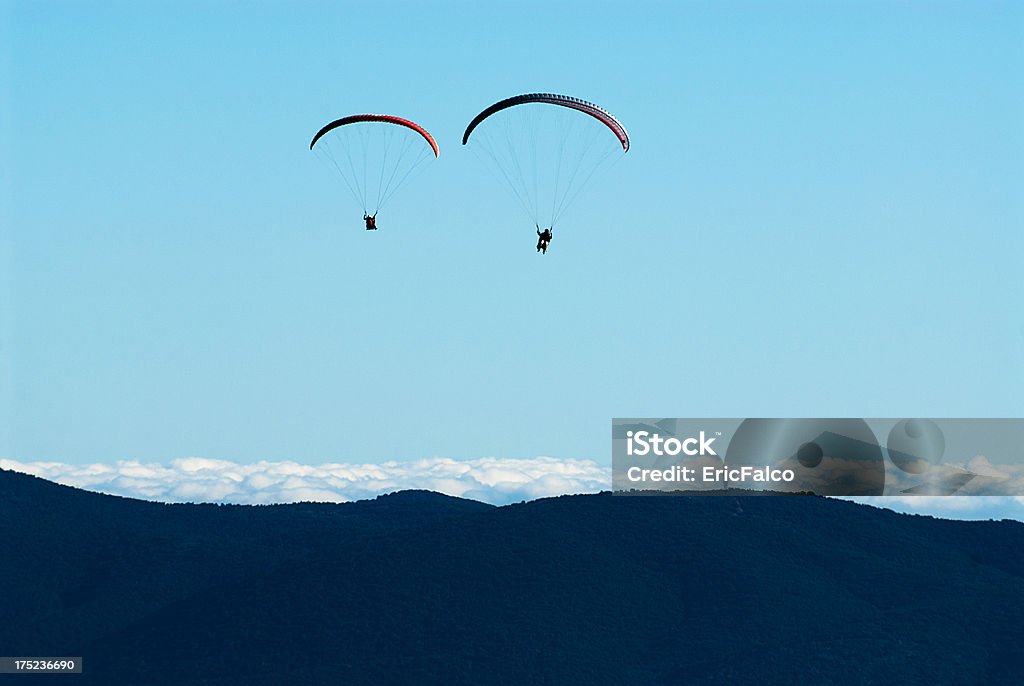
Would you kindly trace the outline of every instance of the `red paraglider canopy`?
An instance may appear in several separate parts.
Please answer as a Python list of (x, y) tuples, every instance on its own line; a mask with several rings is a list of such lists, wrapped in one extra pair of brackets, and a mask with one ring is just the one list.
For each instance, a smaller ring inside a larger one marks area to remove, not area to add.
[(439, 157), (439, 150), (436, 142), (429, 132), (414, 122), (395, 116), (379, 114), (359, 114), (341, 118), (326, 125), (316, 133), (310, 144), (311, 151), (320, 138), (332, 130), (348, 124), (364, 122), (377, 122), (388, 123), (406, 127), (421, 135), (431, 147), (436, 157)]

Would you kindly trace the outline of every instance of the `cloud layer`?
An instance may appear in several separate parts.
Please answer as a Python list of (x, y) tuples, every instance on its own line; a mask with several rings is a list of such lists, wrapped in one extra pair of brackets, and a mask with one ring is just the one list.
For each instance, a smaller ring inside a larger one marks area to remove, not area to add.
[(344, 502), (375, 497), (380, 494), (409, 489), (424, 489), (495, 504), (502, 504), (570, 493), (593, 493), (610, 488), (610, 471), (592, 461), (538, 457), (529, 459), (485, 458), (461, 461), (441, 457), (408, 462), (306, 465), (293, 462), (260, 462), (248, 464), (194, 457), (172, 460), (169, 465), (128, 461), (106, 464), (75, 465), (57, 462), (22, 462), (0, 459), (0, 468), (31, 474), (54, 482), (105, 493), (165, 502), (201, 502), (254, 504), (286, 503), (303, 501)]
[[(173, 460), (168, 465), (130, 460), (107, 464), (76, 465), (57, 462), (20, 462), (0, 458), (0, 468), (31, 474), (54, 482), (100, 492), (155, 501), (265, 504), (310, 501), (342, 503), (405, 489), (425, 489), (498, 505), (565, 494), (592, 493), (611, 488), (611, 470), (590, 460), (541, 457), (527, 459), (493, 458), (458, 460), (440, 457), (407, 462), (394, 461), (376, 464), (339, 464), (306, 465), (288, 461), (242, 464), (229, 461), (192, 457)], [(1010, 518), (1024, 521), (1024, 497), (944, 496), (901, 496), (849, 498), (862, 503), (906, 512), (958, 519)]]

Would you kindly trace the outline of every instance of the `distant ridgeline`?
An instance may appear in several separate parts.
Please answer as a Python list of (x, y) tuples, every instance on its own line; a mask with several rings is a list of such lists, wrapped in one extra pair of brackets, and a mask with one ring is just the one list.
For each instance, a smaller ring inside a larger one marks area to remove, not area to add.
[(415, 490), (346, 505), (310, 504), (267, 506), (166, 505), (91, 493), (0, 470), (0, 654), (8, 656), (83, 656), (83, 675), (4, 677), (26, 683), (217, 685), (308, 684), (706, 684), (1019, 683), (1024, 665), (1024, 523), (961, 522), (906, 515), (832, 499), (567, 496), (501, 507)]

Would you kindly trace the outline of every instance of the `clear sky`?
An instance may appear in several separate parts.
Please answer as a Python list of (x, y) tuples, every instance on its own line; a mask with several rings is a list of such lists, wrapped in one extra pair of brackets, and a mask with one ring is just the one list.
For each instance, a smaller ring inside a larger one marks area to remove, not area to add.
[[(1014, 2), (836, 2), (522, 3), (41, 3), (0, 1), (0, 413), (0, 458), (67, 462), (166, 461), (193, 455), (244, 462), (287, 459), (307, 463), (542, 455), (610, 462), (610, 419), (615, 416), (1024, 416), (1024, 132), (1024, 6)], [(535, 254), (533, 230), (508, 194), (459, 143), (468, 120), (491, 101), (533, 90), (562, 92), (596, 101), (615, 113), (630, 130), (633, 146), (575, 205), (547, 256)], [(382, 231), (367, 233), (343, 184), (307, 148), (313, 132), (334, 117), (368, 110), (413, 118), (435, 134), (442, 152), (390, 205)]]

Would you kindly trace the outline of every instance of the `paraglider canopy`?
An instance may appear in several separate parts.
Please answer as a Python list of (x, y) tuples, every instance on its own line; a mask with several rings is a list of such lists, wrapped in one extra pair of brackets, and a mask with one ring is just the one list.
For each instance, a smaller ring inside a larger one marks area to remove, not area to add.
[(422, 136), (427, 141), (435, 155), (436, 159), (439, 155), (439, 148), (434, 138), (427, 131), (417, 124), (409, 120), (394, 116), (379, 114), (361, 114), (352, 115), (338, 119), (326, 125), (317, 132), (310, 144), (310, 150), (312, 150), (317, 141), (329, 132), (339, 127), (354, 123), (371, 122), (391, 123), (411, 129)]
[(622, 124), (611, 114), (597, 105), (580, 99), (569, 96), (545, 93), (535, 93), (515, 96), (498, 102), (490, 106), (478, 114), (469, 124), (464, 134), (462, 144), (466, 145), (473, 130), (485, 119), (496, 113), (513, 106), (531, 103), (545, 103), (569, 108), (588, 114), (607, 126), (618, 138), (623, 148), (623, 152), (628, 152), (630, 143), (628, 135)]

